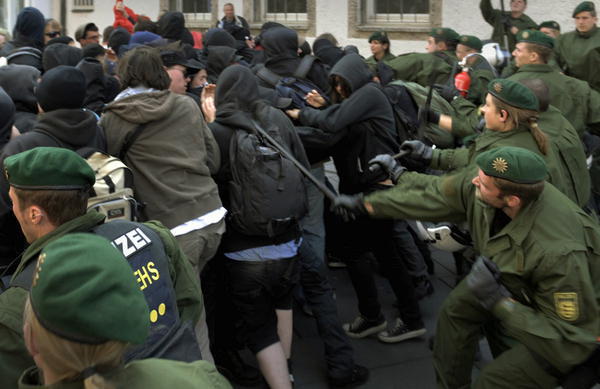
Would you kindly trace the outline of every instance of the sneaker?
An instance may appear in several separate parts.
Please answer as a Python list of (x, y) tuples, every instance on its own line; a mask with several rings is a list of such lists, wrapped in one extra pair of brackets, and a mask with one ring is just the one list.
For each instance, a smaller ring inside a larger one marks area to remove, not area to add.
[(423, 325), (419, 326), (419, 328), (410, 328), (399, 318), (397, 318), (395, 327), (390, 330), (381, 331), (378, 335), (378, 339), (383, 342), (388, 343), (395, 343), (409, 339), (419, 337), (425, 334), (427, 330)]
[(329, 386), (333, 388), (350, 388), (364, 384), (368, 380), (369, 376), (369, 370), (365, 367), (359, 365), (355, 365), (348, 375), (341, 377), (337, 378), (329, 377)]
[(387, 322), (383, 316), (381, 315), (377, 320), (373, 321), (368, 320), (362, 316), (358, 316), (352, 323), (344, 323), (343, 328), (348, 336), (352, 338), (363, 338), (370, 335), (375, 334), (383, 330), (387, 327)]

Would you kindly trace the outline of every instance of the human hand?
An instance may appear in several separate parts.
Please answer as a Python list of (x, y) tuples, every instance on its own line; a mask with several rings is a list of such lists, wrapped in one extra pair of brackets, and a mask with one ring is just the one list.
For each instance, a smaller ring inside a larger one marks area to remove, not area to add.
[(479, 256), (465, 280), (469, 288), (477, 298), (482, 306), (488, 310), (490, 310), (503, 298), (511, 296), (507, 289), (500, 283), (501, 273), (497, 265), (485, 256)]
[(297, 120), (299, 117), (300, 110), (298, 109), (291, 109), (285, 111), (287, 115), (293, 119)]
[(363, 194), (358, 194), (356, 195), (340, 195), (335, 198), (332, 203), (330, 209), (333, 213), (341, 217), (344, 221), (348, 222), (354, 220), (359, 216), (368, 214), (366, 207), (365, 209)]
[(214, 98), (212, 97), (208, 97), (202, 100), (202, 111), (204, 115), (204, 117), (207, 123), (211, 123), (215, 120), (216, 116), (216, 108), (214, 102)]
[(434, 89), (437, 90), (441, 97), (445, 99), (446, 101), (451, 102), (458, 96), (460, 95), (460, 93), (453, 84), (434, 84)]
[(214, 99), (215, 98), (216, 86), (215, 84), (208, 84), (206, 85), (205, 85), (201, 93), (201, 104), (203, 104), (205, 99), (210, 98)]
[(382, 169), (386, 172), (394, 184), (397, 184), (399, 178), (407, 169), (399, 163), (391, 156), (387, 154), (380, 154), (375, 157), (369, 161), (369, 170), (373, 172)]
[(406, 153), (404, 157), (414, 161), (422, 163), (426, 166), (430, 165), (432, 159), (433, 149), (429, 146), (422, 142), (418, 140), (409, 140), (411, 141), (406, 141), (401, 144), (400, 150)]
[(313, 107), (318, 108), (319, 108), (325, 105), (326, 103), (325, 99), (315, 90), (310, 91), (305, 97), (307, 103)]

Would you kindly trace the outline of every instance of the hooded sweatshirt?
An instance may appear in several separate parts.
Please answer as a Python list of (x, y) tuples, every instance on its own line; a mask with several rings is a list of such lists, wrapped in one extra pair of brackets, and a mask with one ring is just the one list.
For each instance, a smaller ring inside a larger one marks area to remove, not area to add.
[(42, 50), (44, 46), (44, 38), (45, 20), (43, 14), (37, 9), (33, 7), (24, 7), (19, 13), (13, 31), (13, 40), (6, 44), (0, 51), (0, 56), (5, 56), (11, 51), (16, 48), (23, 47), (31, 47)]
[(16, 110), (13, 102), (11, 98), (6, 93), (3, 88), (0, 87), (0, 153), (10, 138), (12, 129), (15, 119), (15, 114)]
[(188, 96), (175, 94), (167, 90), (141, 93), (118, 99), (107, 106), (99, 124), (105, 131), (109, 153), (114, 156), (119, 154), (129, 134), (142, 124), (146, 125), (127, 153), (124, 161), (133, 171), (136, 198), (146, 205), (143, 211), (147, 219), (157, 219), (170, 229), (221, 207), (221, 203), (216, 185), (211, 176), (211, 168), (217, 169), (220, 164), (220, 158), (215, 140), (205, 123), (198, 105)]
[[(300, 65), (301, 59), (298, 55), (298, 36), (296, 32), (286, 27), (275, 27), (267, 30), (262, 34), (261, 44), (264, 48), (265, 67), (273, 72), (281, 76), (288, 77), (292, 76)], [(306, 78), (312, 82), (324, 92), (328, 95), (330, 88), (327, 72), (320, 62), (315, 61), (307, 74)], [(262, 85), (266, 87), (271, 87), (267, 84)]]
[[(251, 120), (256, 120), (267, 131), (277, 131), (283, 144), (305, 167), (309, 166), (302, 144), (295, 131), (292, 122), (285, 114), (261, 101), (257, 81), (251, 70), (241, 65), (232, 65), (223, 71), (218, 79), (215, 100), (217, 111), (216, 120), (208, 125), (214, 135), (220, 151), (222, 164), (215, 178), (219, 186), (219, 192), (226, 208), (229, 200), (229, 183), (232, 179), (229, 153), (232, 136), (237, 129), (254, 131)], [(222, 244), (224, 252), (233, 252), (251, 248), (283, 243), (299, 237), (299, 229), (293, 228), (286, 232), (273, 238), (265, 237), (247, 236), (239, 233), (232, 228), (227, 228)]]
[(84, 74), (86, 81), (86, 96), (84, 102), (84, 107), (97, 113), (101, 114), (104, 108), (105, 104), (111, 102), (119, 92), (120, 86), (119, 81), (114, 77), (105, 74), (102, 64), (96, 58), (84, 58), (75, 66)]
[(185, 25), (185, 20), (184, 16), (181, 12), (174, 11), (168, 12), (162, 15), (158, 21), (158, 34), (164, 38), (173, 41), (182, 40), (184, 36), (186, 30)]
[(55, 43), (46, 47), (43, 54), (42, 61), (44, 72), (46, 72), (51, 69), (60, 65), (76, 66), (82, 57), (82, 50), (79, 48), (60, 43)]
[(37, 100), (34, 93), (34, 89), (40, 76), (40, 71), (28, 65), (18, 65), (14, 64), (0, 67), (0, 85), (11, 98), (16, 106), (15, 125), (22, 134), (32, 129), (36, 121), (37, 110)]
[(216, 83), (219, 76), (224, 69), (236, 62), (240, 60), (236, 55), (236, 49), (225, 46), (209, 46), (204, 51), (204, 55), (206, 55), (206, 59), (208, 80), (209, 83)]
[(324, 63), (331, 67), (333, 67), (344, 55), (344, 51), (340, 48), (336, 46), (327, 39), (317, 39), (313, 44), (313, 51), (316, 56)]
[(340, 77), (345, 80), (350, 89), (350, 95), (340, 103), (332, 105), (325, 109), (320, 110), (307, 107), (300, 111), (299, 119), (302, 125), (315, 127), (331, 135), (332, 147), (331, 151), (340, 179), (340, 192), (350, 194), (362, 192), (369, 189), (377, 180), (377, 174), (368, 170), (368, 162), (378, 154), (394, 154), (398, 152), (399, 146), (395, 140), (395, 125), (392, 107), (384, 93), (376, 83), (372, 82), (372, 74), (368, 67), (358, 54), (347, 54), (331, 69), (331, 75)]

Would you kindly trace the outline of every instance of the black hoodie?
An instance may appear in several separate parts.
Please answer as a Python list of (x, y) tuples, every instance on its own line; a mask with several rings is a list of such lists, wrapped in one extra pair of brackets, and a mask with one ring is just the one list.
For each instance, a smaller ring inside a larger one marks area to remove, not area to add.
[(226, 46), (210, 46), (205, 49), (203, 54), (207, 57), (203, 59), (206, 63), (207, 77), (209, 83), (216, 83), (218, 78), (223, 70), (234, 63), (239, 61), (240, 59), (236, 54), (236, 49)]
[(173, 11), (172, 12), (168, 12), (161, 16), (158, 22), (158, 34), (162, 37), (171, 41), (180, 41), (194, 45), (193, 37), (189, 31), (185, 27), (185, 18), (182, 12)]
[[(286, 27), (275, 27), (267, 30), (262, 34), (261, 43), (264, 49), (265, 67), (280, 76), (289, 77), (293, 76), (300, 64), (301, 59), (298, 55), (298, 37), (296, 32)], [(319, 61), (315, 61), (307, 74), (307, 78), (324, 92), (329, 95), (330, 88), (327, 71)], [(271, 87), (270, 85), (260, 82), (266, 87)]]
[(305, 108), (300, 111), (299, 119), (301, 124), (318, 128), (326, 133), (331, 134), (333, 143), (332, 154), (340, 179), (340, 192), (350, 194), (357, 193), (369, 190), (379, 177), (368, 170), (368, 161), (379, 154), (394, 154), (398, 152), (399, 146), (395, 140), (395, 125), (392, 107), (378, 84), (372, 82), (372, 74), (368, 67), (358, 54), (348, 54), (338, 61), (331, 71), (332, 76), (336, 75), (344, 79), (350, 88), (350, 96), (338, 104), (333, 105), (321, 110), (310, 108)]
[(84, 107), (101, 115), (105, 105), (113, 100), (120, 91), (120, 85), (118, 80), (114, 77), (105, 74), (102, 64), (96, 58), (84, 58), (77, 64), (76, 68), (83, 72), (86, 80), (86, 96), (84, 102)]
[(46, 72), (51, 69), (60, 65), (76, 66), (82, 58), (82, 51), (80, 48), (69, 46), (68, 44), (58, 43), (50, 44), (45, 48), (42, 59), (43, 69)]
[(38, 111), (37, 106), (37, 100), (34, 93), (34, 89), (40, 76), (40, 71), (30, 66), (14, 64), (0, 67), (0, 85), (11, 98), (16, 106), (15, 125), (21, 133), (27, 132), (34, 127)]
[(0, 153), (8, 142), (10, 138), (12, 129), (15, 119), (15, 112), (16, 112), (14, 104), (12, 100), (4, 90), (4, 89), (0, 87)]
[(7, 43), (0, 51), (0, 56), (5, 56), (14, 49), (22, 47), (32, 47), (43, 51), (44, 43), (44, 38), (45, 20), (43, 14), (37, 9), (33, 7), (25, 7), (19, 12), (13, 31), (13, 40)]
[(321, 38), (316, 40), (313, 44), (313, 49), (314, 55), (318, 57), (323, 63), (328, 65), (328, 66), (332, 67), (344, 56), (344, 52), (341, 48), (337, 47), (332, 43), (329, 40)]
[[(223, 204), (227, 209), (229, 197), (228, 185), (232, 178), (231, 174), (229, 150), (232, 136), (236, 129), (254, 130), (251, 124), (252, 119), (256, 120), (266, 131), (278, 131), (283, 144), (305, 167), (309, 166), (302, 144), (294, 130), (293, 124), (283, 112), (268, 105), (260, 99), (257, 80), (250, 69), (241, 65), (232, 65), (223, 71), (218, 79), (215, 100), (217, 111), (216, 119), (209, 126), (219, 147), (221, 155), (221, 166), (215, 177)], [(273, 238), (242, 235), (229, 227), (221, 243), (225, 252), (233, 252), (250, 248), (283, 243), (299, 237), (299, 230), (295, 228), (279, 236)]]

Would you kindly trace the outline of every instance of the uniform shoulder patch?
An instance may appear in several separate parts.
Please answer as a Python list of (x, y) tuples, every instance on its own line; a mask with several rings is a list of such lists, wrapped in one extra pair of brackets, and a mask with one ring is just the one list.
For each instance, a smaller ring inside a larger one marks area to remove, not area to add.
[(579, 313), (578, 298), (577, 293), (572, 292), (562, 293), (557, 292), (553, 294), (554, 298), (556, 312), (560, 318), (570, 322), (575, 321), (579, 318)]

